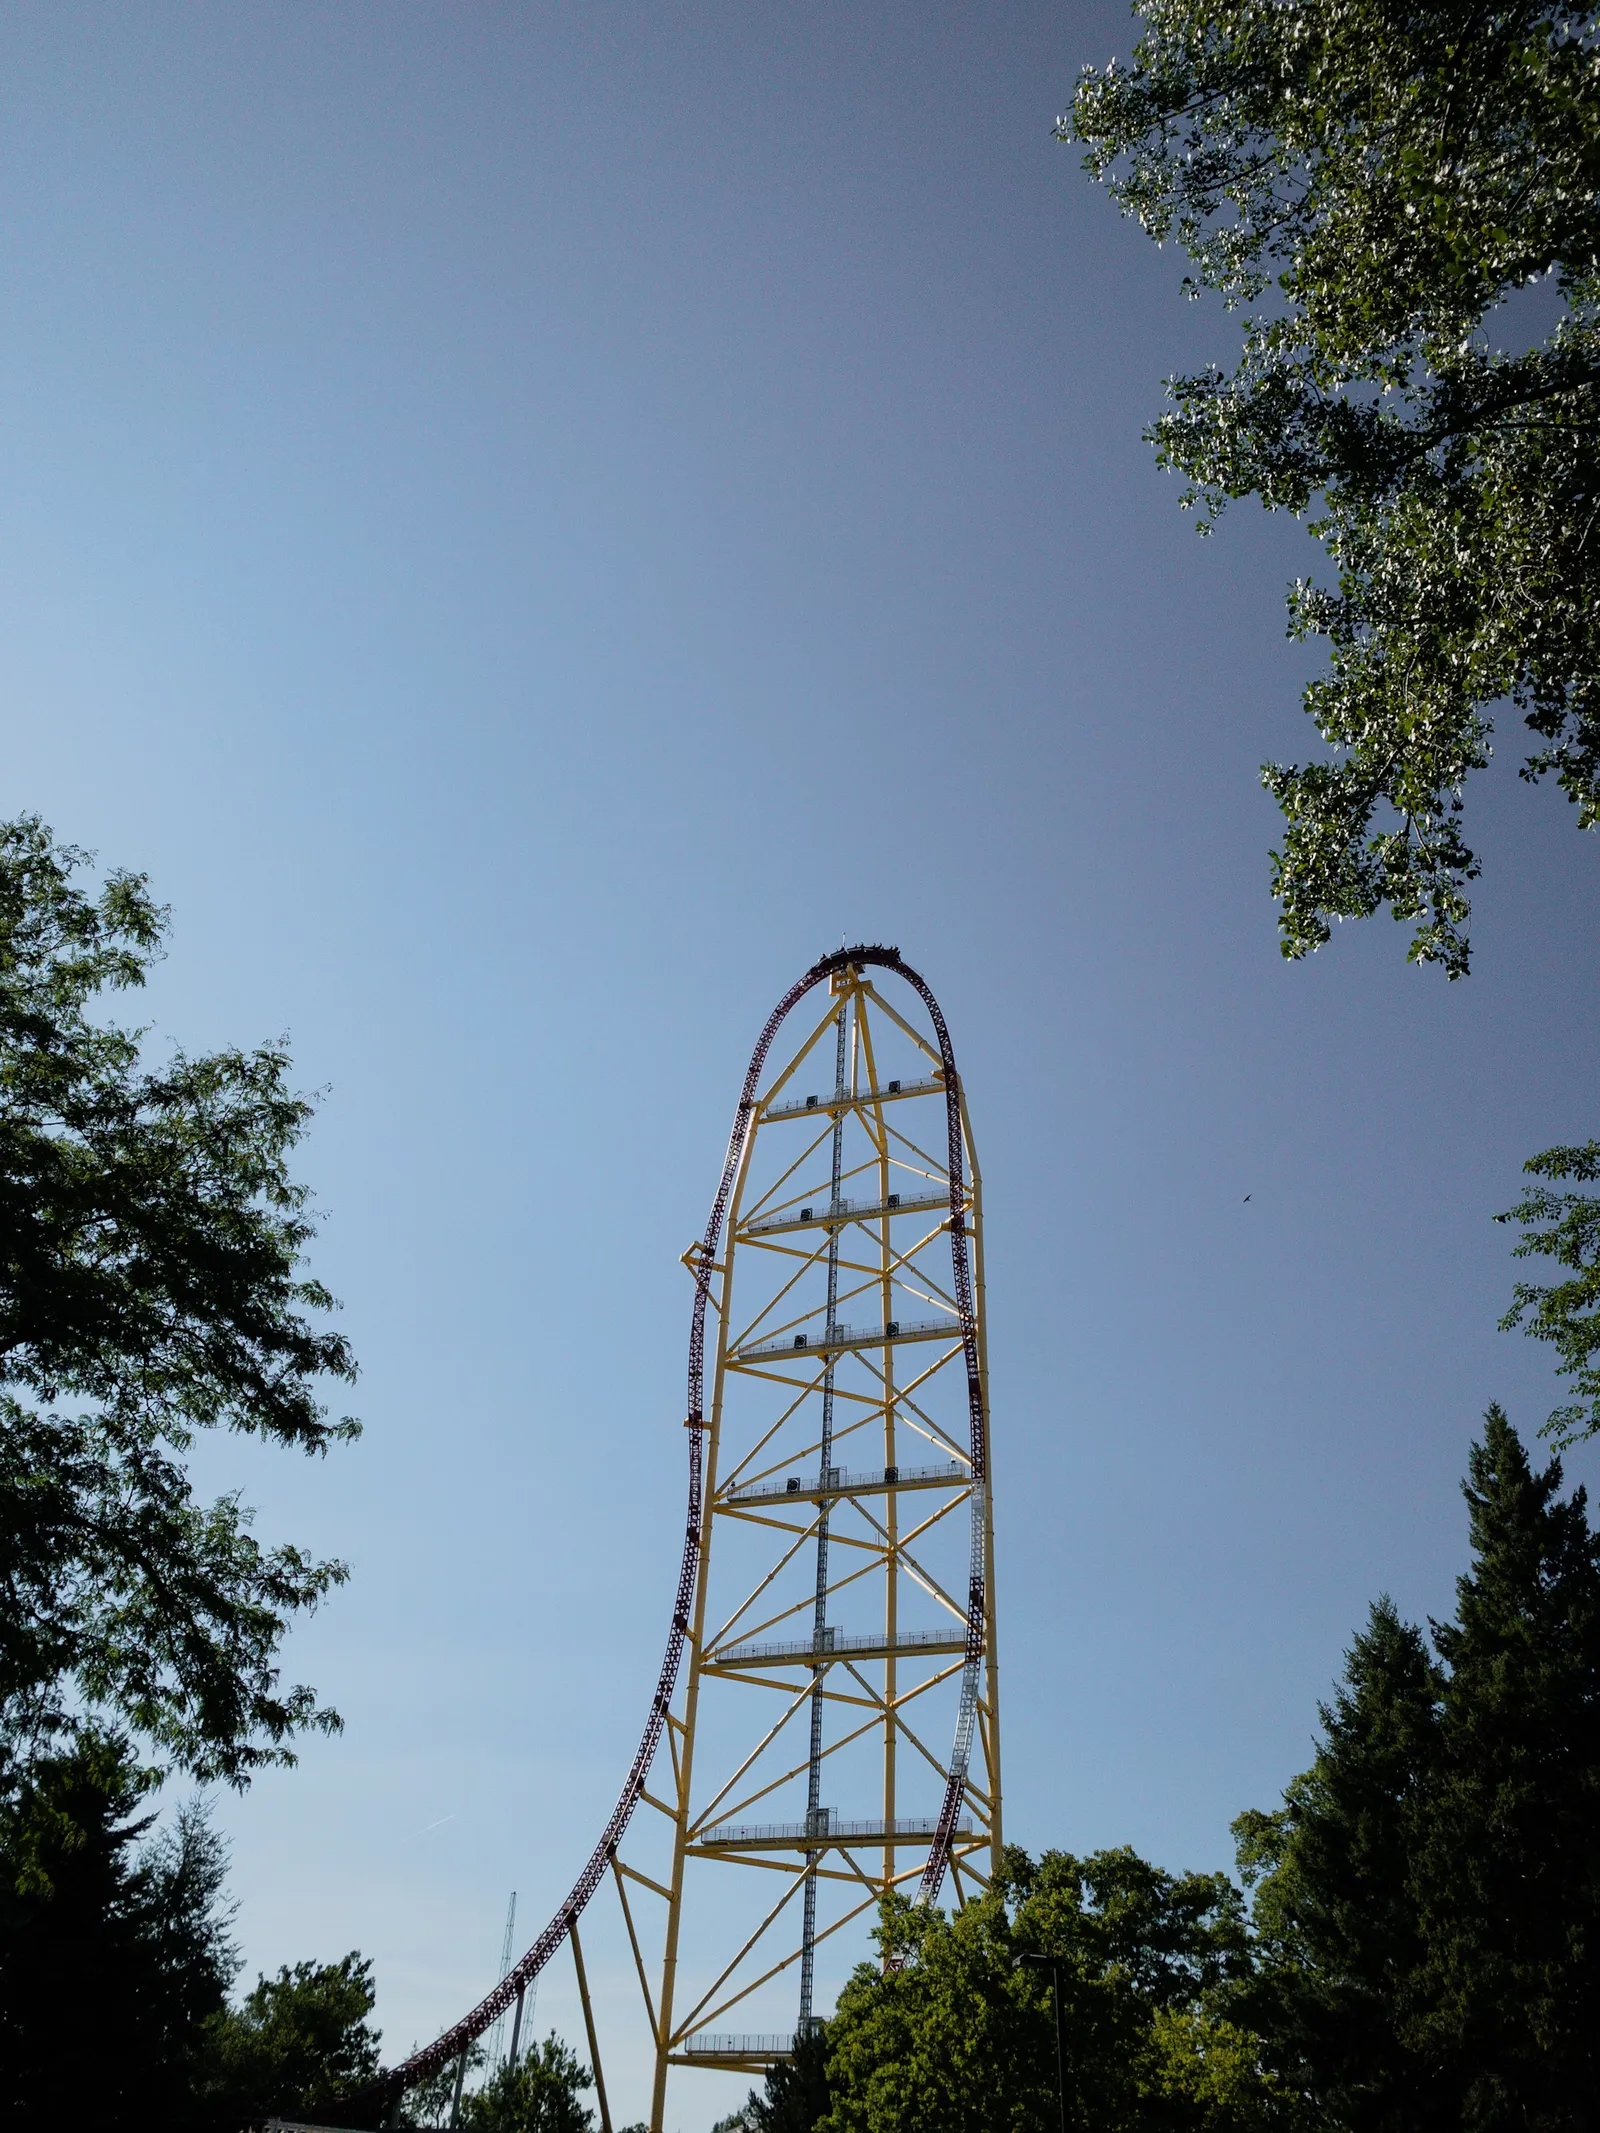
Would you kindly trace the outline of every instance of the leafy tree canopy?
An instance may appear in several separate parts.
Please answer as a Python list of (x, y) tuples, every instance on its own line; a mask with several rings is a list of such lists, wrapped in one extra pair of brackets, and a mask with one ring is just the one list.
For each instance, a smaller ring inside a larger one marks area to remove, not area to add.
[(213, 2019), (208, 2040), (209, 2078), (206, 2084), (209, 2114), (220, 2126), (255, 2123), (271, 2114), (337, 2121), (371, 2083), (378, 2071), (380, 2034), (369, 2022), (375, 2001), (371, 1962), (353, 1951), (336, 1963), (284, 1965), (275, 1977), (262, 1976), (239, 2008), (224, 2010)]
[(479, 2091), (463, 2099), (460, 2124), (476, 2133), (590, 2133), (595, 2121), (583, 2097), (593, 2086), (593, 2075), (554, 2033), (520, 2057), (516, 2065), (504, 2064)]
[(1432, 1626), (1431, 1647), (1383, 1601), (1351, 1651), (1312, 1769), (1292, 1784), (1279, 1813), (1246, 1815), (1236, 1824), (1242, 1869), (1253, 1882), (1261, 1966), (1239, 2002), (1284, 2083), (1324, 2121), (1353, 2132), (1573, 2128), (1589, 2124), (1600, 2083), (1600, 1876), (1600, 1541), (1589, 1529), (1584, 1491), (1562, 1500), (1560, 1462), (1535, 1472), (1505, 1416), (1491, 1409), (1466, 1482), (1474, 1562), (1459, 1582), (1455, 1620)]
[[(1208, 288), (1247, 312), (1238, 367), (1169, 380), (1172, 407), (1149, 432), (1162, 462), (1187, 476), (1205, 528), (1232, 497), (1305, 514), (1337, 570), (1336, 590), (1300, 582), (1290, 598), (1292, 633), (1329, 640), (1330, 666), (1304, 699), (1332, 757), (1262, 772), (1286, 819), (1273, 876), (1284, 954), (1297, 958), (1327, 940), (1330, 919), (1368, 916), (1383, 905), (1415, 927), (1410, 953), (1460, 976), (1469, 966), (1467, 886), (1479, 866), (1462, 833), (1463, 785), (1490, 754), (1491, 706), (1510, 698), (1538, 740), (1522, 775), (1555, 775), (1587, 828), (1600, 823), (1600, 19), (1593, 6), (1466, 0), (1149, 0), (1131, 65), (1086, 70), (1060, 134), (1085, 146), (1085, 164), (1158, 241), (1175, 236), (1193, 261), (1192, 291)], [(1507, 298), (1537, 282), (1551, 326), (1527, 347), (1526, 317), (1496, 315)]]
[[(1586, 1193), (1556, 1193), (1540, 1182), (1517, 1206), (1494, 1219), (1525, 1225), (1514, 1256), (1551, 1258), (1571, 1277), (1553, 1284), (1517, 1283), (1511, 1308), (1500, 1323), (1505, 1331), (1522, 1324), (1531, 1336), (1554, 1344), (1559, 1357), (1558, 1374), (1569, 1378), (1577, 1398), (1559, 1405), (1548, 1418), (1543, 1431), (1564, 1446), (1600, 1432), (1600, 1216), (1600, 1198)], [(1538, 1178), (1592, 1183), (1600, 1179), (1600, 1141), (1577, 1147), (1553, 1147), (1529, 1159), (1524, 1170)]]
[(1251, 1965), (1241, 1897), (1223, 1875), (1168, 1875), (1124, 1848), (1082, 1858), (1050, 1852), (1037, 1862), (1012, 1850), (1000, 1887), (950, 1917), (904, 1904), (888, 1910), (880, 1934), (890, 1967), (861, 1966), (846, 1987), (828, 2031), (832, 2106), (820, 2127), (839, 2133), (1054, 2133), (1060, 2122), (1050, 1976), (1018, 1962), (1024, 1953), (1049, 1955), (1058, 1963), (1066, 2019), (1069, 2107), (1074, 2123), (1097, 2131), (1215, 2133), (1274, 2124), (1281, 2098), (1259, 2069), (1260, 2045), (1230, 2018), (1229, 2006)]
[(237, 1784), (263, 1763), (291, 1761), (295, 1734), (339, 1723), (306, 1686), (281, 1687), (274, 1656), (291, 1615), (314, 1605), (346, 1572), (290, 1546), (262, 1547), (236, 1497), (197, 1503), (180, 1457), (196, 1429), (224, 1426), (313, 1452), (357, 1432), (353, 1421), (330, 1421), (317, 1398), (321, 1378), (354, 1378), (347, 1342), (317, 1324), (334, 1300), (299, 1268), (313, 1226), (288, 1162), (310, 1119), (309, 1101), (291, 1091), (282, 1045), (146, 1063), (141, 1032), (95, 1017), (99, 995), (139, 986), (160, 951), (166, 923), (141, 877), (113, 872), (93, 891), (78, 885), (87, 858), (28, 817), (0, 827), (0, 1779), (97, 1714), (124, 1723), (168, 1761)]

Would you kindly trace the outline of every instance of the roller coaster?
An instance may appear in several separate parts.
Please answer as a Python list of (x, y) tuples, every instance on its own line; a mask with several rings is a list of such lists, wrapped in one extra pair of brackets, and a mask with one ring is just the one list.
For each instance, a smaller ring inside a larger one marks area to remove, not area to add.
[[(662, 2133), (672, 2067), (758, 2072), (784, 2057), (816, 2020), (817, 1964), (856, 1947), (885, 1897), (935, 1903), (949, 1882), (958, 1905), (987, 1886), (1001, 1858), (1001, 1788), (980, 1173), (949, 1031), (931, 988), (894, 948), (861, 944), (823, 956), (789, 988), (766, 1021), (749, 1062), (705, 1232), (683, 1256), (694, 1285), (689, 1338), (684, 1542), (665, 1651), (638, 1748), (615, 1805), (563, 1903), (491, 1993), (426, 2047), (380, 2077), (379, 2099), (394, 2118), (405, 2091), (455, 2063), (457, 2102), (471, 2046), (510, 2012), (515, 2060), (529, 1987), (565, 1942), (572, 1947), (604, 2133), (613, 2131), (578, 1921), (603, 1889), (614, 1899), (654, 2061), (649, 2133)], [(793, 1052), (772, 1061), (783, 1025), (810, 1000)], [(768, 2028), (716, 2028), (735, 2009)]]

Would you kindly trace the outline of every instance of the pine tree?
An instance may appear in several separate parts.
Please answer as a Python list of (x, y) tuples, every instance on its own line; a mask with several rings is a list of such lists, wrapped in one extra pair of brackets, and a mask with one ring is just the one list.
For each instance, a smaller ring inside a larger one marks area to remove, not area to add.
[(829, 2046), (826, 2024), (819, 2024), (795, 2037), (792, 2054), (766, 2069), (762, 2090), (752, 2090), (742, 2108), (714, 2125), (711, 2133), (810, 2133), (830, 2110), (831, 2090), (827, 2069)]
[(1560, 1461), (1535, 1474), (1503, 1413), (1492, 1407), (1466, 1483), (1474, 1563), (1459, 1581), (1455, 1621), (1432, 1625), (1432, 1648), (1383, 1601), (1351, 1651), (1312, 1769), (1289, 1786), (1281, 1811), (1239, 1818), (1240, 1866), (1253, 1882), (1262, 1969), (1244, 2011), (1271, 2040), (1276, 2064), (1322, 2119), (1348, 2132), (1579, 2133), (1600, 2121), (1600, 1543), (1589, 1529), (1584, 1491), (1562, 1501)]
[(1475, 1562), (1459, 1582), (1456, 1620), (1433, 1628), (1435, 1647), (1448, 1669), (1441, 1709), (1445, 1767), (1416, 1874), (1428, 1951), (1424, 1982), (1433, 2010), (1427, 2027), (1464, 2073), (1464, 2124), (1475, 2128), (1588, 2126), (1600, 2119), (1600, 1539), (1590, 1531), (1583, 1489), (1562, 1501), (1560, 1460), (1536, 1473), (1503, 1413), (1492, 1407), (1465, 1484)]
[(224, 1863), (220, 1844), (197, 1811), (181, 1815), (165, 1837), (140, 1845), (152, 1817), (141, 1811), (149, 1786), (120, 1737), (85, 1735), (71, 1753), (37, 1762), (27, 1783), (0, 1807), (0, 2122), (20, 2133), (78, 2125), (109, 2133), (159, 2124), (175, 2129), (191, 2125), (206, 2021), (220, 2009), (234, 1965), (226, 1912), (219, 1902)]
[(1265, 1959), (1261, 1980), (1246, 1993), (1247, 2012), (1273, 2041), (1280, 2072), (1345, 2126), (1367, 2133), (1414, 2133), (1457, 2123), (1438, 2068), (1410, 2047), (1412, 2008), (1425, 1945), (1410, 1869), (1438, 1771), (1441, 1676), (1421, 1637), (1383, 1598), (1347, 1655), (1344, 1680), (1322, 1712), (1323, 1740), (1313, 1767), (1290, 1785), (1280, 1812), (1242, 1815), (1234, 1825), (1245, 1879), (1257, 1886), (1254, 1917)]

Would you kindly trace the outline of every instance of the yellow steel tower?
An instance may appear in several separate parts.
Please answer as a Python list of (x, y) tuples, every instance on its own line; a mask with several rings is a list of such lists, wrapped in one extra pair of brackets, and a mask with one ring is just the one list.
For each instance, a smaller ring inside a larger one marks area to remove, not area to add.
[(644, 1738), (620, 1800), (566, 1904), (483, 2004), (386, 2080), (391, 2092), (449, 2061), (523, 1992), (563, 1939), (572, 1943), (598, 2075), (600, 2056), (576, 1921), (603, 1881), (615, 1891), (654, 2049), (651, 2133), (661, 2133), (672, 2066), (757, 2070), (787, 2053), (866, 1946), (879, 1902), (892, 1893), (932, 1902), (947, 1881), (957, 1904), (988, 1884), (1001, 1856), (1001, 1802), (980, 1173), (947, 1027), (930, 989), (892, 948), (861, 946), (822, 957), (773, 1010), (749, 1067), (710, 1221), (684, 1259), (695, 1281), (689, 1376), (689, 1508), (673, 1627)]
[[(729, 1152), (725, 1230), (689, 1254), (712, 1345), (699, 1551), (684, 1680), (668, 1720), (672, 1783), (652, 1789), (651, 1804), (672, 1823), (670, 1873), (647, 1884), (665, 1898), (661, 1965), (646, 1998), (658, 2055), (650, 2126), (660, 2133), (669, 2065), (760, 2068), (813, 2019), (818, 1952), (895, 1890), (935, 1895), (948, 1867), (957, 1901), (986, 1883), (1000, 1856), (1001, 1822), (980, 1175), (947, 1032), (933, 998), (892, 951), (859, 949), (826, 959), (827, 988), (786, 1057), (759, 1052)], [(725, 2025), (747, 2008), (768, 2011), (767, 2027)]]

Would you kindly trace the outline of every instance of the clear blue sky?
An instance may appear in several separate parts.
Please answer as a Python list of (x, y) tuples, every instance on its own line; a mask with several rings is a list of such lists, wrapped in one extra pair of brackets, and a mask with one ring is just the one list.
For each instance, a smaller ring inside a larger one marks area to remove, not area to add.
[[(686, 4), (81, 7), (0, 8), (0, 634), (5, 802), (150, 875), (174, 911), (173, 951), (147, 1004), (161, 1033), (200, 1046), (291, 1033), (301, 1081), (327, 1090), (305, 1163), (328, 1214), (317, 1255), (362, 1360), (363, 1444), (312, 1468), (226, 1441), (203, 1455), (207, 1485), (245, 1487), (263, 1526), (350, 1558), (354, 1580), (289, 1652), (348, 1718), (344, 1737), (222, 1803), (250, 1969), (359, 1947), (375, 1958), (390, 2046), (431, 2034), (489, 1983), (510, 1887), (530, 1930), (564, 1888), (624, 1770), (657, 1661), (675, 1563), (688, 1285), (677, 1256), (702, 1225), (749, 1043), (790, 977), (843, 936), (897, 941), (939, 991), (964, 1065), (986, 1171), (1009, 1828), (1027, 1846), (1132, 1843), (1169, 1865), (1228, 1863), (1227, 1821), (1301, 1768), (1344, 1643), (1380, 1589), (1413, 1614), (1447, 1609), (1465, 1543), (1456, 1479), (1488, 1398), (1533, 1426), (1555, 1396), (1543, 1353), (1494, 1329), (1513, 1275), (1500, 1209), (1532, 1148), (1595, 1131), (1595, 853), (1558, 793), (1520, 786), (1511, 732), (1470, 810), (1486, 859), (1469, 984), (1411, 970), (1386, 919), (1291, 970), (1275, 952), (1258, 762), (1308, 750), (1297, 692), (1314, 658), (1283, 640), (1283, 584), (1315, 559), (1298, 528), (1246, 511), (1200, 544), (1138, 437), (1166, 372), (1227, 352), (1228, 333), (1050, 137), (1078, 66), (1129, 44), (1120, 7)], [(685, 2133), (738, 2100), (727, 2084), (678, 2091)], [(577, 2028), (561, 1965), (540, 2014)], [(640, 2108), (636, 2061), (618, 2046), (622, 2116)]]

